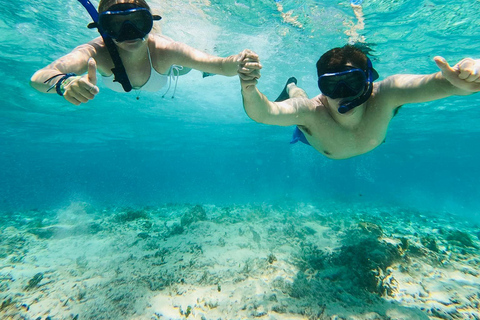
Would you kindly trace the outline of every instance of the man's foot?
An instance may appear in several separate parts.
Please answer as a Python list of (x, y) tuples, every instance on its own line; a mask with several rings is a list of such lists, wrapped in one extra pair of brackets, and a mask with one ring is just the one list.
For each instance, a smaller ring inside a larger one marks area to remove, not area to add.
[(213, 73), (204, 72), (202, 73), (203, 77), (204, 78), (216, 75)]
[(287, 82), (283, 90), (280, 95), (279, 95), (275, 101), (276, 102), (282, 101), (284, 100), (289, 99), (289, 95), (287, 90), (287, 86), (291, 83), (297, 84), (297, 79), (294, 77), (290, 77), (287, 81)]

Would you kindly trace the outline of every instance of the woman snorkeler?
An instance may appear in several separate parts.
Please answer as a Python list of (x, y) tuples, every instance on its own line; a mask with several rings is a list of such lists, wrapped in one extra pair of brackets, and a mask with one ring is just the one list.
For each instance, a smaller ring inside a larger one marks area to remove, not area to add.
[[(189, 46), (183, 43), (177, 42), (165, 36), (151, 33), (154, 20), (161, 20), (160, 16), (152, 14), (149, 5), (143, 0), (100, 0), (98, 8), (98, 21), (89, 25), (89, 27), (97, 27), (102, 35), (85, 44), (78, 46), (71, 52), (36, 72), (31, 79), (31, 86), (41, 92), (57, 93), (74, 105), (79, 105), (93, 99), (99, 92), (97, 85), (96, 69), (101, 74), (104, 84), (109, 88), (119, 92), (128, 91), (132, 88), (136, 90), (153, 91), (160, 91), (167, 83), (170, 76), (178, 76), (186, 73), (192, 69), (196, 69), (208, 73), (230, 76), (236, 75), (239, 63), (250, 55), (256, 55), (249, 50), (245, 50), (238, 54), (223, 58), (210, 55)], [(80, 1), (88, 9), (84, 2), (93, 7), (90, 1)], [(127, 86), (124, 81), (120, 78), (126, 78)], [(116, 73), (121, 69), (120, 75)]]

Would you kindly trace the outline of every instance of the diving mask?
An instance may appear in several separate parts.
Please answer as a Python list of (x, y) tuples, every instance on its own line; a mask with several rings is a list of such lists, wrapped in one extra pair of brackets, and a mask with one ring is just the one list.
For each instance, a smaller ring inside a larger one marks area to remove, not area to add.
[(148, 9), (142, 7), (138, 7), (126, 10), (106, 11), (99, 14), (98, 23), (99, 27), (109, 36), (119, 42), (130, 40), (144, 39), (152, 29), (154, 20), (159, 20), (162, 18), (157, 15), (152, 15)]
[(379, 75), (373, 67), (371, 61), (367, 57), (367, 71), (357, 68), (352, 68), (345, 71), (334, 73), (327, 73), (320, 76), (318, 80), (318, 85), (321, 91), (324, 95), (333, 99), (343, 98), (337, 111), (342, 114), (343, 114), (349, 111), (367, 101), (372, 93), (373, 89), (373, 81), (378, 79)]
[(321, 75), (318, 79), (318, 85), (322, 93), (327, 96), (333, 99), (351, 97), (356, 96), (362, 93), (368, 83), (366, 73), (362, 70), (357, 68), (353, 68), (342, 72), (332, 73), (328, 73)]

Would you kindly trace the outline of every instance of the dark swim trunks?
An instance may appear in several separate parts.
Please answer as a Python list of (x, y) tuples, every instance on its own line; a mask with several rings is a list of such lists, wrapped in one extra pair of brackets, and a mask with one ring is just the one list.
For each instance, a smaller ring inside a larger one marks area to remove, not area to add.
[(305, 144), (310, 145), (305, 136), (303, 132), (296, 126), (294, 131), (293, 134), (292, 139), (289, 144), (293, 144), (299, 142), (299, 141)]

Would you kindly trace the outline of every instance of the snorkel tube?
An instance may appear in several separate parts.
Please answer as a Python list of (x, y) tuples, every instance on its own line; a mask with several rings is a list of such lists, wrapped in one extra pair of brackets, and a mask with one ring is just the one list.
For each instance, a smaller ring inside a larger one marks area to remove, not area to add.
[[(78, 0), (84, 7), (90, 15), (92, 19), (95, 23), (98, 23), (98, 13), (94, 6), (93, 6), (89, 0)], [(100, 28), (99, 31), (102, 35), (102, 38), (104, 35), (100, 32)]]
[(117, 49), (114, 43), (112, 38), (104, 32), (98, 23), (98, 19), (99, 15), (96, 9), (89, 0), (78, 0), (83, 6), (87, 11), (91, 17), (94, 23), (94, 27), (96, 27), (102, 38), (108, 50), (114, 64), (114, 68), (111, 69), (114, 75), (114, 82), (119, 82), (122, 86), (125, 92), (129, 92), (132, 90), (132, 86), (129, 80), (125, 69)]
[(367, 101), (370, 97), (373, 91), (373, 80), (374, 82), (373, 68), (372, 64), (369, 58), (367, 58), (367, 84), (365, 89), (363, 93), (358, 97), (350, 101), (346, 101), (344, 104), (342, 101), (338, 109), (337, 109), (339, 113), (343, 114), (362, 104)]
[(364, 93), (357, 98), (351, 101), (345, 103), (341, 103), (341, 104), (338, 109), (339, 113), (343, 114), (362, 104), (368, 100), (370, 96), (373, 91), (373, 83), (369, 80), (368, 86)]

